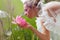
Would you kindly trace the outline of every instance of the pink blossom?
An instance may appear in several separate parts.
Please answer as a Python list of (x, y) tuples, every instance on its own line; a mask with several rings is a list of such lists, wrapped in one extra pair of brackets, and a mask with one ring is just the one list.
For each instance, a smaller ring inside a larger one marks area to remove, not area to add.
[(21, 26), (22, 27), (26, 27), (27, 23), (25, 19), (24, 20), (21, 16), (17, 16), (15, 20), (17, 24)]

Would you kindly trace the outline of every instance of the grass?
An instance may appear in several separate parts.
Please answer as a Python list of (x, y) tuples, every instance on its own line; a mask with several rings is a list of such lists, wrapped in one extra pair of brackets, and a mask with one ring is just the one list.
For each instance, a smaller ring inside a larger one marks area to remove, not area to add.
[[(0, 18), (3, 22), (4, 26), (3, 26), (5, 31), (11, 28), (11, 31), (12, 31), (12, 35), (9, 36), (4, 36), (7, 37), (5, 38), (6, 40), (37, 40), (37, 36), (31, 30), (28, 29), (23, 29), (17, 26), (18, 26), (11, 23), (12, 22), (12, 18), (11, 18), (13, 16), (13, 17), (16, 17), (17, 15), (21, 15), (23, 13), (24, 10), (23, 10), (23, 5), (22, 2), (20, 0), (11, 0), (9, 1), (9, 0), (0, 0), (0, 10), (4, 10), (4, 11), (8, 12), (9, 15), (11, 16), (10, 18), (9, 17), (3, 18), (2, 19)], [(22, 17), (25, 18), (27, 22), (29, 22), (30, 24), (33, 25), (36, 29), (35, 18), (32, 19), (30, 19), (25, 16)], [(9, 19), (8, 19), (9, 18)]]

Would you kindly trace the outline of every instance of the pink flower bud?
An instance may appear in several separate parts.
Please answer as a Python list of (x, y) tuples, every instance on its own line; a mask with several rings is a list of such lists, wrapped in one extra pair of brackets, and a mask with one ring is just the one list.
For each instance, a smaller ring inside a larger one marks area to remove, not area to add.
[(21, 16), (17, 16), (15, 20), (17, 24), (21, 26), (22, 27), (26, 27), (27, 23), (25, 19), (24, 20)]

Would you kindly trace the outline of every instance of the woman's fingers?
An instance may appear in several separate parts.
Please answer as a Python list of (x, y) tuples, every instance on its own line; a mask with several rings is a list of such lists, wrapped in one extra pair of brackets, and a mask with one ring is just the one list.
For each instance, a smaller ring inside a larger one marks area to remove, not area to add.
[(12, 20), (15, 21), (15, 19), (16, 18), (12, 17)]
[(14, 17), (12, 19), (12, 23), (15, 24), (17, 24)]
[(18, 24), (14, 21), (12, 21), (13, 24)]

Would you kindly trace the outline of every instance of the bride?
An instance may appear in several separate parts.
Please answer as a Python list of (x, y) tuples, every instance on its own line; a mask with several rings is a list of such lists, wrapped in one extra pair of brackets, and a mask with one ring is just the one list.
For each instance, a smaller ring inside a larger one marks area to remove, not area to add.
[[(36, 21), (37, 25), (37, 28), (39, 32), (43, 33), (44, 30), (42, 29), (41, 24), (42, 23), (38, 22), (42, 20), (44, 22), (43, 25), (49, 32), (50, 34), (50, 40), (60, 40), (60, 17), (59, 19), (60, 15), (60, 2), (54, 2), (56, 1), (52, 2), (54, 1), (50, 2), (46, 4), (43, 4), (46, 6), (42, 7), (42, 14), (39, 15), (39, 18), (38, 16)], [(41, 9), (39, 12), (40, 14)]]
[[(44, 40), (60, 40), (60, 17), (59, 19), (60, 15), (60, 2), (55, 2), (55, 1), (47, 3), (48, 4), (43, 4), (41, 0), (22, 0), (22, 1), (24, 4), (24, 12), (27, 17), (32, 18), (36, 17), (36, 19), (37, 31), (34, 27), (33, 29), (33, 26), (28, 23), (27, 27), (25, 27), (33, 31), (39, 38), (39, 39)], [(22, 28), (23, 28), (23, 27), (22, 26)]]

